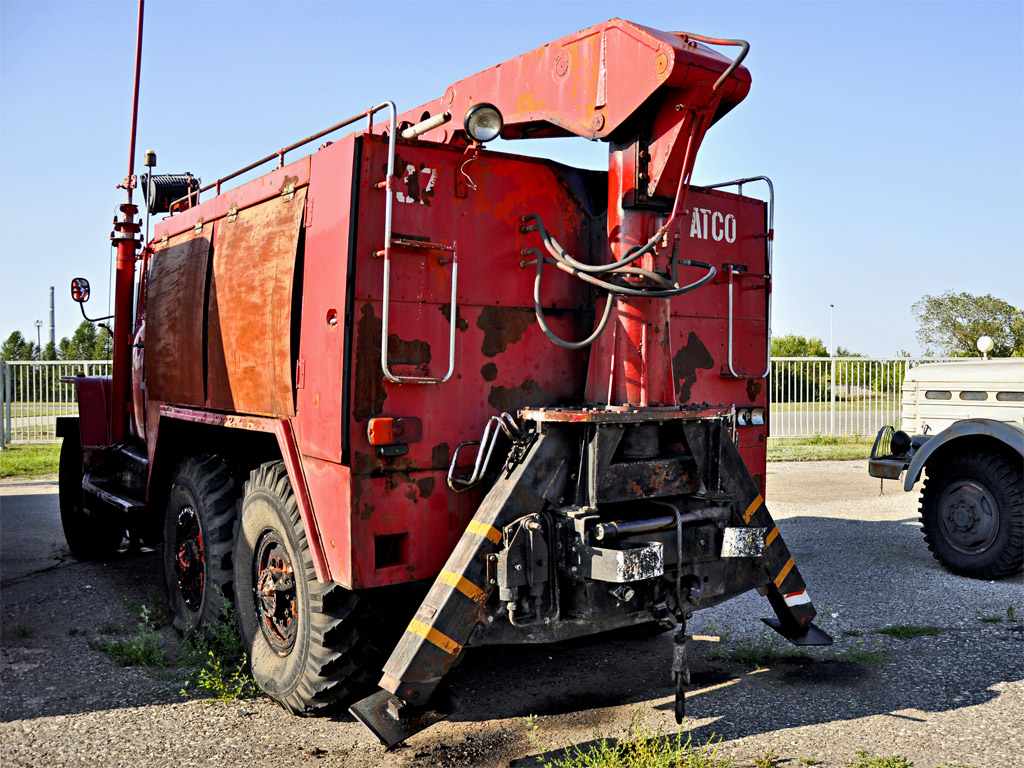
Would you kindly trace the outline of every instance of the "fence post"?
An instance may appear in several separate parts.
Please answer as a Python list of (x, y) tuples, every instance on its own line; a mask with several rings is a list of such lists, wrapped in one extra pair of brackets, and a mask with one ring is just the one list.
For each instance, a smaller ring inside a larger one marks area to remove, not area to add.
[(4, 388), (6, 407), (6, 413), (5, 417), (6, 427), (6, 439), (9, 443), (12, 439), (12, 424), (11, 413), (13, 409), (13, 403), (11, 381), (13, 371), (11, 366), (4, 364), (4, 371), (3, 382), (0, 382)]
[(5, 382), (6, 378), (7, 365), (5, 361), (0, 361), (0, 451), (7, 450), (7, 433), (6, 422), (7, 402)]
[(836, 362), (834, 355), (831, 360), (830, 403), (830, 436), (836, 436), (836, 390), (837, 386), (836, 377)]

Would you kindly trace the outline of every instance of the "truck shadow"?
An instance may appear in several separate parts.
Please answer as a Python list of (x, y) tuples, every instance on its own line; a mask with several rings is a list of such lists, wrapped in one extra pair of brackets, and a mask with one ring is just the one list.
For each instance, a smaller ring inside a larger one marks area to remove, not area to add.
[[(914, 712), (944, 712), (983, 704), (1000, 695), (998, 685), (1024, 680), (1023, 628), (1020, 623), (993, 620), (1019, 599), (1019, 579), (992, 582), (972, 581), (946, 573), (930, 556), (914, 518), (895, 520), (867, 521), (801, 516), (782, 521), (780, 527), (808, 583), (819, 612), (817, 623), (836, 637), (836, 645), (788, 656), (791, 646), (756, 620), (771, 613), (768, 602), (753, 592), (697, 614), (688, 626), (691, 633), (728, 633), (719, 644), (694, 643), (690, 664), (693, 681), (685, 697), (691, 725), (683, 728), (696, 744), (719, 738), (732, 739), (789, 728), (882, 715), (898, 720), (919, 719)], [(621, 736), (627, 716), (607, 708), (632, 705), (642, 713), (651, 708), (664, 713), (663, 731), (675, 733), (670, 673), (672, 634), (632, 641), (611, 634), (550, 646), (477, 649), (451, 677), (464, 706), (453, 719), (471, 721), (582, 713), (583, 722), (591, 721), (593, 733)], [(938, 627), (938, 634), (906, 640), (875, 632), (891, 624)], [(761, 669), (741, 661), (752, 646), (768, 652)], [(532, 764), (536, 755), (512, 765)]]

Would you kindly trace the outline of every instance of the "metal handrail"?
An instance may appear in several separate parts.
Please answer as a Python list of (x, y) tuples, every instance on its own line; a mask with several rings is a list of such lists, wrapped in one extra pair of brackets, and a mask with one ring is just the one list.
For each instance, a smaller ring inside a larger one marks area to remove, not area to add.
[(757, 375), (736, 372), (733, 359), (734, 345), (734, 311), (733, 274), (739, 274), (733, 265), (729, 265), (728, 291), (728, 330), (727, 361), (729, 375), (735, 378), (767, 378), (771, 371), (771, 314), (772, 302), (771, 287), (774, 229), (774, 188), (770, 178), (762, 175), (702, 186), (702, 189), (717, 189), (736, 185), (741, 196), (743, 184), (759, 181), (764, 181), (769, 187), (769, 207), (768, 230), (764, 235), (767, 241), (766, 248), (766, 271), (763, 276), (766, 282), (765, 287), (767, 294), (766, 335), (766, 368), (763, 374)]
[(276, 158), (279, 160), (278, 167), (283, 167), (285, 154), (335, 131), (365, 118), (368, 119), (372, 129), (372, 116), (378, 111), (390, 106), (392, 113), (391, 145), (393, 149), (395, 115), (393, 102), (388, 101), (380, 104), (299, 141), (285, 147), (201, 188), (173, 201), (170, 205), (172, 214), (175, 206), (186, 200), (190, 200), (194, 194), (198, 205), (198, 194), (216, 188), (216, 194), (220, 194), (221, 185)]

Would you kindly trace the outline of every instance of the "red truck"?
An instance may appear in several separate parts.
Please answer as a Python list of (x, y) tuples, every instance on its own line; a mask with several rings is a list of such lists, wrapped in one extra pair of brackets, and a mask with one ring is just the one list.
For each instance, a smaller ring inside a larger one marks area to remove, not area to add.
[[(772, 203), (740, 194), (760, 177), (701, 187), (690, 184), (694, 161), (705, 132), (743, 100), (752, 80), (741, 62), (747, 43), (658, 31), (614, 18), (453, 83), (439, 97), (403, 113), (387, 101), (242, 169), (277, 160), (275, 170), (231, 189), (235, 173), (203, 188), (190, 176), (133, 176), (113, 236), (118, 252), (112, 377), (76, 378), (81, 416), (61, 422), (61, 510), (69, 547), (78, 558), (108, 557), (127, 536), (161, 545), (171, 610), (179, 630), (201, 630), (221, 620), (224, 597), (234, 602), (254, 678), (266, 693), (296, 714), (346, 704), (385, 744), (395, 744), (453, 709), (443, 678), (467, 646), (550, 642), (642, 623), (678, 628), (672, 667), (680, 719), (687, 680), (685, 621), (695, 611), (757, 588), (777, 614), (769, 623), (797, 644), (831, 643), (816, 626), (805, 583), (764, 502), (772, 228)], [(608, 171), (591, 171), (486, 148), (498, 136), (508, 140), (569, 136), (609, 144)], [(138, 183), (152, 213), (167, 213), (146, 243), (131, 197)], [(287, 164), (284, 154), (357, 122), (357, 130)], [(735, 61), (707, 46), (738, 46)], [(75, 279), (75, 298), (87, 298), (88, 281)]]

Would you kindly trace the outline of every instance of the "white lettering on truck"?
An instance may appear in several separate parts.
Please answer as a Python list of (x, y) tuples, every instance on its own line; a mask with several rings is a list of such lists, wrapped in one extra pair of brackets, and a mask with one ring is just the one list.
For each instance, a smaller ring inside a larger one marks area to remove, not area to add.
[(702, 208), (691, 208), (692, 213), (690, 237), (707, 240), (709, 236), (715, 241), (719, 242), (724, 239), (727, 243), (735, 243), (737, 231), (736, 219), (733, 214), (724, 214), (720, 212)]

